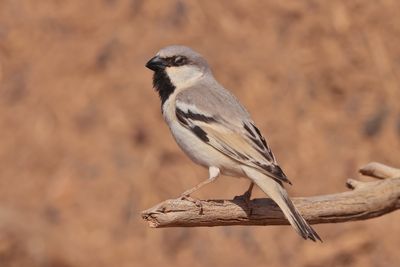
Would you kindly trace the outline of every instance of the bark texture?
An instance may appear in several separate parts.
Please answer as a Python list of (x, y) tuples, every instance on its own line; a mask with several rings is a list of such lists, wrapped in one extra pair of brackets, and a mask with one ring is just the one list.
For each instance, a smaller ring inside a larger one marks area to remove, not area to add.
[[(350, 179), (346, 182), (350, 191), (327, 195), (293, 198), (292, 200), (303, 216), (310, 224), (333, 223), (368, 219), (380, 216), (400, 208), (400, 170), (378, 163), (370, 163), (360, 169), (360, 173), (380, 179), (366, 182)], [(249, 205), (242, 198), (238, 197), (232, 200), (208, 200), (194, 201), (178, 199), (167, 200), (141, 213), (143, 218), (152, 227), (186, 227), (209, 226), (252, 225), (284, 225), (289, 224), (278, 206), (270, 199), (253, 199)]]

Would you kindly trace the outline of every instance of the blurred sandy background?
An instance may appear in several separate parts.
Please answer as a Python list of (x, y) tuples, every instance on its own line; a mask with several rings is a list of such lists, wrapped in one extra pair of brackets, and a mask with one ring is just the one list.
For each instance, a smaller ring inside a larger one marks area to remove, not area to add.
[[(140, 219), (140, 212), (165, 199), (175, 197), (208, 176), (207, 171), (195, 165), (178, 149), (161, 117), (159, 100), (151, 85), (151, 72), (143, 66), (161, 47), (171, 44), (185, 44), (201, 52), (209, 61), (218, 80), (235, 94), (249, 110), (260, 129), (267, 137), (281, 165), (294, 183), (289, 189), (292, 196), (305, 196), (343, 191), (346, 178), (358, 176), (357, 168), (371, 160), (400, 167), (400, 87), (400, 2), (392, 0), (371, 1), (244, 1), (163, 1), (117, 0), (80, 1), (44, 0), (38, 1), (0, 0), (0, 266), (52, 266), (56, 267), (117, 266), (398, 266), (400, 237), (399, 212), (363, 222), (315, 226), (324, 241), (323, 245), (304, 241), (288, 226), (179, 229), (151, 229)], [(195, 195), (201, 198), (230, 198), (245, 191), (248, 181), (224, 177)], [(256, 189), (256, 197), (264, 196)]]

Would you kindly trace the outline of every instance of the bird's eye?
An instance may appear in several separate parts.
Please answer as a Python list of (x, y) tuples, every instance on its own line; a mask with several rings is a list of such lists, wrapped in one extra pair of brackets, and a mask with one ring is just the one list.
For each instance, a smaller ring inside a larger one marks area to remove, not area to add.
[(177, 56), (174, 60), (174, 63), (177, 65), (181, 65), (185, 62), (185, 58), (181, 56)]

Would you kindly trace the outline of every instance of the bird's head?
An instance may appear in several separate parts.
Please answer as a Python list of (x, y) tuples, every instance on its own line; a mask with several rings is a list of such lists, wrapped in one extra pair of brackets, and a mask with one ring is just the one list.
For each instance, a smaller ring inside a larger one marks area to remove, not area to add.
[[(157, 54), (146, 63), (146, 67), (153, 71), (154, 71), (153, 84), (156, 89), (160, 94), (161, 99), (163, 100), (163, 95), (167, 93), (171, 93), (176, 89), (179, 89), (187, 87), (193, 84), (210, 72), (209, 67), (205, 59), (200, 54), (185, 46), (173, 45), (161, 49)], [(172, 92), (170, 86), (174, 86)]]

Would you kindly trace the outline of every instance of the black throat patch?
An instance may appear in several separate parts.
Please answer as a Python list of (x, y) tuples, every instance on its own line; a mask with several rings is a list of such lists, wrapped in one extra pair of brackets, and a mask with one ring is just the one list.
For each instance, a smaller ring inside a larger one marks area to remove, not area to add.
[(174, 92), (175, 88), (168, 76), (165, 70), (158, 70), (154, 72), (153, 79), (153, 86), (158, 93), (161, 100), (161, 107), (173, 92)]

